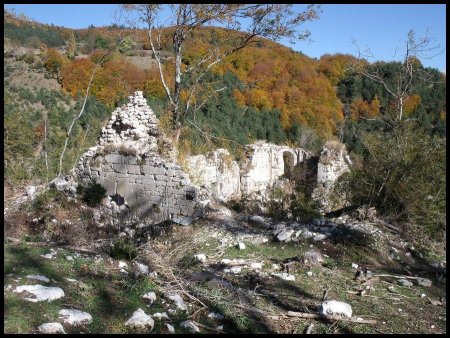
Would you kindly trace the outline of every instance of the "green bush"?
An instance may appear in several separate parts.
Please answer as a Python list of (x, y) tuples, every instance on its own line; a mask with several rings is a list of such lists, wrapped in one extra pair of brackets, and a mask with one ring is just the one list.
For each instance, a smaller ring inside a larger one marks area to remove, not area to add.
[(110, 256), (115, 259), (123, 259), (130, 260), (134, 259), (137, 255), (137, 251), (133, 244), (125, 239), (119, 238), (113, 242), (113, 245), (111, 251)]
[(347, 190), (354, 205), (365, 205), (374, 206), (383, 215), (388, 216), (404, 224), (405, 236), (420, 242), (435, 239), (446, 230), (446, 138), (429, 135), (421, 126), (411, 121), (403, 121), (389, 130), (366, 133), (362, 141), (366, 155), (361, 165), (353, 167), (351, 174), (343, 184), (348, 186)]
[(91, 182), (86, 186), (79, 185), (77, 189), (77, 192), (82, 195), (83, 200), (88, 206), (92, 207), (96, 207), (101, 203), (102, 199), (106, 197), (106, 189), (102, 186), (99, 184), (95, 182)]

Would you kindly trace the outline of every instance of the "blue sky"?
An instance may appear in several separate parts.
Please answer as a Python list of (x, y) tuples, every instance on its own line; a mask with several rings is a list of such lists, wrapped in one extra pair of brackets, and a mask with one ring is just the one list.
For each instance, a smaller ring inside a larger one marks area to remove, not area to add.
[[(345, 53), (356, 54), (356, 49), (351, 40), (355, 40), (362, 50), (369, 46), (374, 57), (370, 61), (381, 60), (386, 61), (399, 60), (402, 53), (402, 49), (409, 30), (414, 29), (418, 38), (423, 36), (428, 28), (430, 35), (444, 52), (430, 59), (423, 59), (422, 63), (426, 66), (436, 68), (442, 71), (446, 71), (446, 4), (405, 4), (395, 5), (391, 4), (361, 5), (326, 4), (321, 6), (323, 11), (319, 20), (305, 24), (304, 28), (310, 30), (312, 42), (301, 41), (291, 46), (287, 41), (280, 42), (311, 57), (319, 58), (324, 54)], [(85, 28), (92, 24), (96, 26), (110, 25), (115, 22), (119, 23), (117, 15), (118, 5), (106, 4), (81, 4), (75, 5), (33, 4), (15, 5), (4, 5), (8, 9), (15, 9), (16, 13), (23, 13), (36, 21), (73, 28)]]

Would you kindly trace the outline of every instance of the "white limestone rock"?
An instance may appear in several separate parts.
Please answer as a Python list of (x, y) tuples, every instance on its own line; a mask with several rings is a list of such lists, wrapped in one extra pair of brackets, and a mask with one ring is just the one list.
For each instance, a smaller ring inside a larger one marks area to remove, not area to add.
[(295, 281), (295, 276), (284, 272), (280, 272), (282, 273), (272, 273), (272, 276), (274, 276), (283, 280), (290, 281)]
[(56, 322), (51, 322), (53, 323), (45, 323), (41, 325), (38, 327), (38, 331), (43, 334), (66, 334), (63, 327), (60, 323)]
[(197, 254), (193, 256), (199, 261), (202, 262), (206, 261), (207, 258), (205, 254)]
[(256, 224), (265, 228), (270, 228), (270, 226), (265, 220), (263, 217), (256, 215), (249, 217), (249, 222)]
[(258, 270), (258, 269), (262, 269), (263, 263), (259, 262), (253, 262), (250, 264), (250, 268)]
[(61, 288), (57, 287), (48, 287), (40, 285), (24, 285), (22, 286), (18, 286), (12, 291), (18, 293), (25, 292), (30, 294), (34, 297), (29, 297), (23, 298), (26, 300), (32, 302), (46, 301), (50, 301), (64, 297), (64, 292)]
[(166, 326), (169, 332), (171, 333), (175, 333), (175, 328), (171, 325), (168, 323), (166, 323)]
[(223, 271), (226, 273), (239, 274), (241, 272), (242, 268), (243, 267), (237, 266), (236, 266), (229, 268), (225, 268)]
[(195, 333), (196, 333), (200, 332), (200, 330), (193, 322), (188, 320), (189, 321), (184, 321), (180, 323), (180, 326), (188, 329)]
[(35, 195), (37, 191), (37, 188), (34, 186), (29, 186), (26, 190), (26, 194), (30, 199), (34, 199), (33, 198)]
[(149, 267), (146, 265), (136, 262), (135, 265), (136, 271), (136, 275), (148, 275), (149, 273)]
[(324, 260), (320, 252), (313, 250), (307, 250), (303, 255), (303, 260), (310, 264), (315, 265), (322, 265), (320, 264), (324, 262)]
[(148, 292), (141, 297), (144, 299), (145, 299), (151, 304), (156, 300), (156, 296), (155, 292)]
[(294, 230), (292, 229), (283, 229), (279, 234), (278, 232), (277, 239), (280, 241), (289, 241), (291, 237), (294, 232)]
[(219, 320), (223, 320), (224, 318), (224, 316), (219, 313), (214, 312), (210, 312), (208, 315), (209, 318)]
[(238, 245), (238, 249), (241, 250), (245, 250), (246, 248), (245, 244), (241, 242), (239, 242)]
[(181, 296), (177, 294), (172, 294), (174, 295), (168, 295), (168, 298), (174, 302), (178, 309), (185, 311), (187, 310), (187, 307), (183, 300)]
[(162, 318), (166, 319), (170, 319), (166, 312), (161, 313), (157, 312), (158, 313), (154, 313), (153, 316), (155, 318), (157, 318), (162, 319)]
[(319, 314), (322, 315), (336, 315), (345, 317), (350, 318), (352, 317), (352, 309), (350, 305), (342, 301), (330, 300), (331, 301), (326, 301), (322, 303), (319, 309)]
[(138, 310), (133, 313), (132, 317), (128, 319), (125, 323), (126, 326), (129, 326), (136, 329), (144, 329), (148, 328), (151, 332), (154, 326), (154, 321), (151, 316), (146, 314), (143, 310), (139, 308)]
[(74, 325), (76, 326), (90, 323), (92, 321), (92, 317), (89, 313), (85, 312), (75, 309), (63, 309), (59, 311), (59, 319), (63, 321), (65, 323), (70, 325)]

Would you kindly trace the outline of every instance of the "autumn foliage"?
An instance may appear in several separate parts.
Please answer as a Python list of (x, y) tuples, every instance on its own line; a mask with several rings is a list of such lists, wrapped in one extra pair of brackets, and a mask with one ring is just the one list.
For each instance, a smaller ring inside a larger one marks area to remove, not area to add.
[[(90, 94), (95, 96), (104, 104), (111, 107), (121, 99), (123, 99), (135, 90), (142, 89), (146, 78), (145, 72), (133, 64), (119, 57), (114, 57), (97, 68), (96, 73), (93, 79)], [(74, 97), (79, 93), (84, 95), (88, 86), (89, 80), (96, 65), (94, 61), (98, 62), (101, 58), (101, 52), (94, 52), (91, 58), (83, 58), (77, 59), (63, 67), (62, 71), (63, 83), (63, 88)]]

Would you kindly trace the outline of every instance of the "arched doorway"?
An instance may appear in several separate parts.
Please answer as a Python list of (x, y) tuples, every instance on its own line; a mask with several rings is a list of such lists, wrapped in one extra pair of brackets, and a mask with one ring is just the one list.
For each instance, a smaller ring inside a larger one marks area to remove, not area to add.
[(294, 162), (295, 164), (294, 156), (291, 152), (287, 151), (284, 151), (283, 153), (284, 173), (284, 177), (290, 179), (293, 177), (294, 169)]

